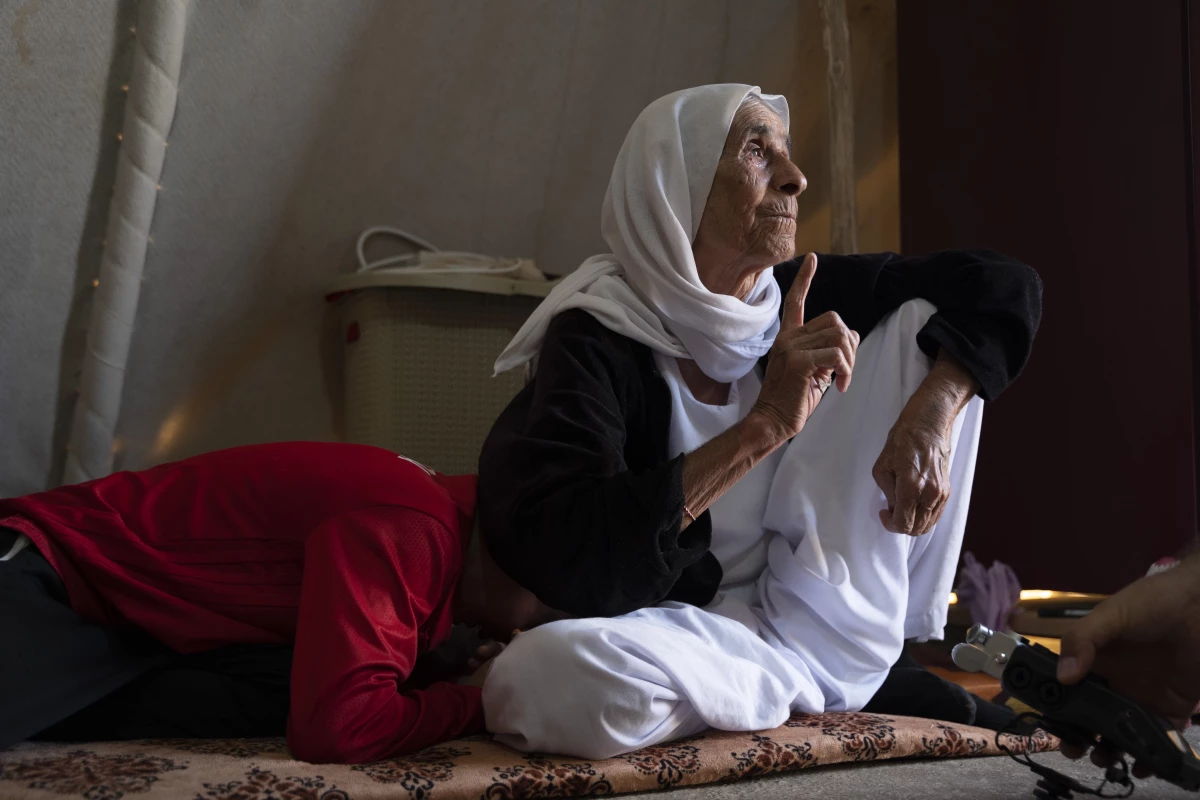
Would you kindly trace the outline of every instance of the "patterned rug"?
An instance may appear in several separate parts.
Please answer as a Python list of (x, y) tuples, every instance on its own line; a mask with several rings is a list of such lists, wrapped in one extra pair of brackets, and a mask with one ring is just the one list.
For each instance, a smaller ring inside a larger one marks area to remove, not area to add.
[[(22, 744), (0, 753), (0, 798), (39, 798), (81, 797), (90, 800), (193, 798), (197, 800), (364, 800), (368, 798), (397, 798), (401, 800), (508, 800), (594, 796), (737, 780), (840, 763), (917, 757), (949, 758), (998, 754), (990, 731), (927, 720), (856, 713), (830, 713), (822, 715), (797, 715), (778, 729), (751, 734), (710, 731), (698, 736), (608, 760), (590, 761), (538, 754), (521, 754), (481, 736), (462, 738), (404, 758), (353, 766), (313, 765), (293, 760), (282, 739), (164, 740), (84, 744)], [(1007, 744), (1015, 750), (1045, 751), (1058, 747), (1055, 739), (1043, 734), (1031, 739), (1010, 738)]]

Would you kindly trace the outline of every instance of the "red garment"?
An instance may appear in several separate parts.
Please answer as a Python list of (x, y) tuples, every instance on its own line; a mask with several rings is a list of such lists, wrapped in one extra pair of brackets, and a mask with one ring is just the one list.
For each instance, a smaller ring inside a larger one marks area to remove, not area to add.
[(295, 642), (288, 741), (296, 757), (315, 762), (366, 762), (405, 753), (484, 728), (480, 690), (443, 682), (417, 692), (401, 689), (419, 654), (446, 640), (452, 624), (453, 602), (474, 511), (474, 476), (436, 476), (391, 452), (374, 447), (326, 443), (286, 443), (244, 447), (215, 452), (139, 472), (124, 472), (82, 484), (0, 502), (0, 525), (25, 532), (61, 575), (75, 610), (101, 624), (142, 628), (179, 652), (195, 652), (233, 643)]

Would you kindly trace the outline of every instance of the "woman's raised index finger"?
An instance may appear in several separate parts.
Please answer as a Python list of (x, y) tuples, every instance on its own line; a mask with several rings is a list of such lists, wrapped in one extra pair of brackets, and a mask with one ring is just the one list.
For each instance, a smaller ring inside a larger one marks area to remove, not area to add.
[(815, 254), (810, 252), (806, 255), (785, 299), (784, 312), (782, 318), (782, 329), (800, 328), (805, 322), (805, 300), (817, 267), (817, 262)]

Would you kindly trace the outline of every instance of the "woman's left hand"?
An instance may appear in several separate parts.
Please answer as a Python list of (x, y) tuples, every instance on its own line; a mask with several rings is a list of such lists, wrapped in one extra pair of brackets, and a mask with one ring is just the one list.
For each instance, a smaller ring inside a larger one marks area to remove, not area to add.
[(919, 391), (912, 398), (889, 433), (884, 447), (872, 471), (874, 479), (886, 497), (888, 508), (880, 511), (880, 519), (884, 527), (891, 532), (918, 536), (928, 533), (939, 520), (951, 491), (949, 479), (952, 429), (956, 410), (943, 408), (946, 404), (935, 398), (923, 397)]
[(888, 508), (879, 512), (882, 524), (888, 531), (915, 536), (927, 534), (940, 519), (951, 491), (949, 484), (951, 445), (954, 421), (958, 414), (979, 391), (979, 383), (955, 357), (943, 349), (939, 353), (929, 373), (910, 398), (888, 435), (884, 448), (872, 471), (874, 479), (886, 497)]

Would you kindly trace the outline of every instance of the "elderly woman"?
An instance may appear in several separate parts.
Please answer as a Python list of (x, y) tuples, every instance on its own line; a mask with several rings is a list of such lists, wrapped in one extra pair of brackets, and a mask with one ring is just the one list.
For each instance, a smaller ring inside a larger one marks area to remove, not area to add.
[[(937, 688), (903, 654), (905, 640), (940, 638), (966, 519), (983, 403), (1013, 381), (1027, 359), (1040, 316), (1040, 281), (1030, 268), (992, 252), (948, 252), (918, 259), (890, 254), (793, 258), (797, 203), (807, 180), (790, 159), (787, 101), (746, 85), (714, 85), (678, 92), (655, 101), (636, 119), (617, 158), (602, 212), (602, 232), (613, 253), (590, 258), (547, 297), (497, 362), (498, 372), (533, 361), (535, 376), (498, 419), (481, 455), (479, 503), (483, 529), (496, 562), (545, 604), (574, 616), (521, 634), (493, 664), (483, 689), (487, 727), (515, 747), (601, 758), (711, 728), (751, 731), (780, 725), (792, 711), (858, 710), (880, 702), (909, 713)], [(964, 700), (963, 709), (931, 713), (994, 725), (998, 711)]]

